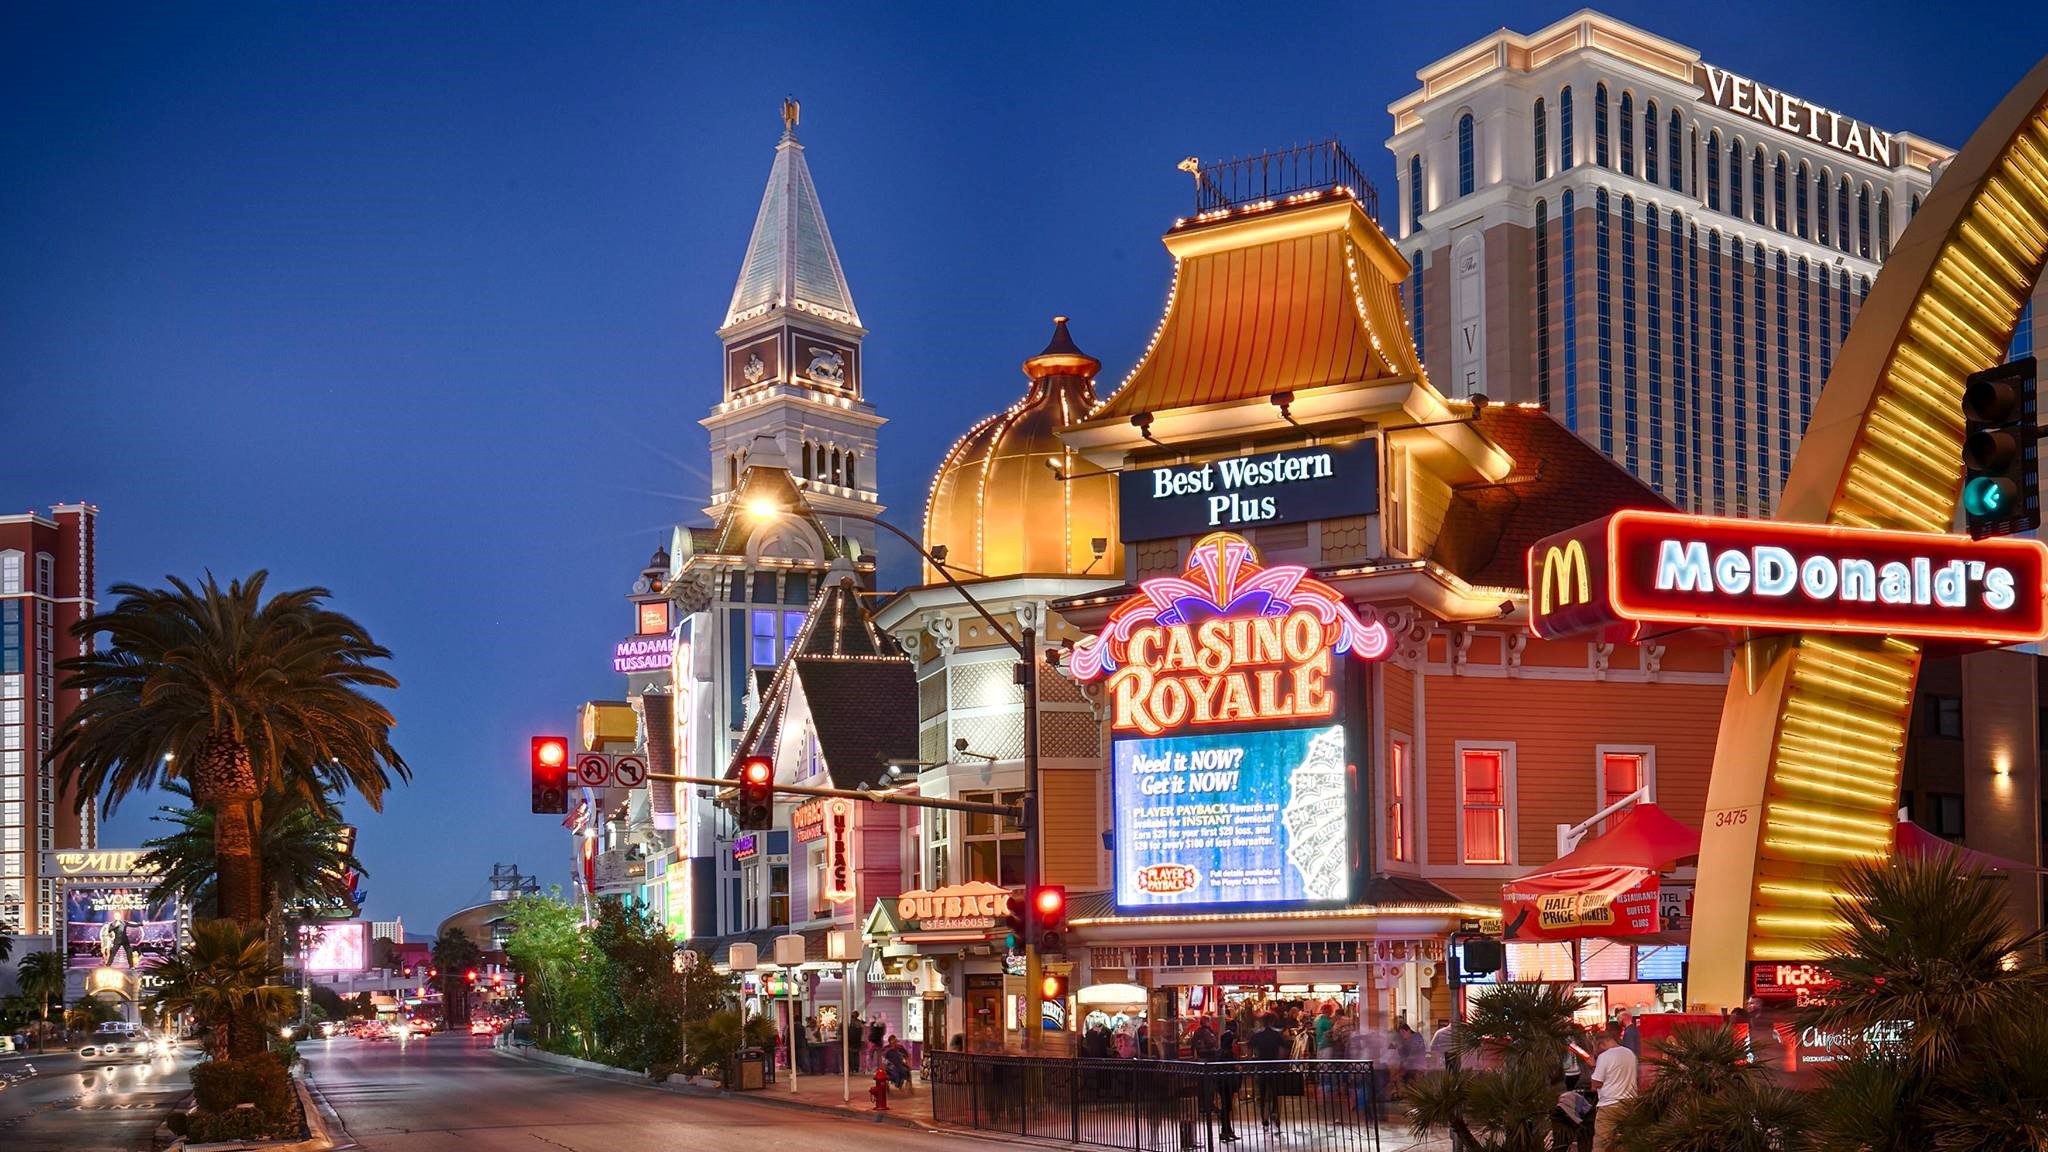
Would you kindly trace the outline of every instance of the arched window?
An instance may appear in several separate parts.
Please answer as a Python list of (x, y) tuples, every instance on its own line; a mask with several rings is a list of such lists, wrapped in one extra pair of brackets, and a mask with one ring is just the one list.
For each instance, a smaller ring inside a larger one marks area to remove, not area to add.
[(1620, 344), (1622, 367), (1619, 389), (1623, 410), (1620, 439), (1628, 468), (1640, 476), (1644, 470), (1643, 448), (1639, 436), (1640, 382), (1638, 368), (1640, 335), (1637, 315), (1638, 279), (1636, 203), (1632, 196), (1623, 195), (1620, 208)]
[(1561, 196), (1560, 225), (1560, 262), (1562, 267), (1563, 359), (1563, 390), (1562, 415), (1567, 428), (1577, 430), (1577, 353), (1576, 311), (1578, 295), (1575, 273), (1576, 258), (1575, 243), (1574, 193), (1568, 188)]
[(1605, 187), (1596, 188), (1595, 211), (1596, 255), (1596, 375), (1599, 441), (1602, 453), (1614, 454), (1614, 424), (1612, 359), (1612, 224), (1609, 193)]
[(1721, 176), (1721, 139), (1718, 131), (1709, 131), (1706, 156), (1706, 202), (1710, 210), (1720, 211), (1722, 203)]
[(1688, 172), (1689, 192), (1696, 200), (1699, 196), (1700, 166), (1698, 158), (1700, 142), (1698, 128), (1694, 125), (1688, 129), (1686, 147)]
[(1745, 147), (1739, 136), (1731, 143), (1728, 154), (1729, 174), (1729, 212), (1739, 218), (1743, 213), (1744, 187), (1743, 159)]
[(1550, 245), (1548, 235), (1548, 213), (1546, 200), (1538, 199), (1535, 204), (1535, 263), (1536, 327), (1539, 403), (1547, 409), (1551, 398), (1550, 327)]
[(807, 480), (815, 478), (813, 466), (812, 445), (807, 441), (802, 444), (802, 453), (801, 470), (803, 478)]
[(1837, 243), (1842, 251), (1847, 252), (1852, 251), (1851, 202), (1853, 197), (1850, 178), (1845, 174), (1839, 182), (1836, 202), (1838, 228)]
[[(1647, 102), (1643, 123), (1644, 129), (1643, 160), (1642, 177), (1653, 184), (1658, 178), (1658, 153), (1656, 127), (1658, 112), (1656, 102), (1652, 100)], [(1624, 126), (1624, 148), (1629, 147), (1632, 141), (1633, 126), (1629, 123), (1630, 119), (1625, 110), (1623, 118)], [(1632, 174), (1627, 158), (1624, 158), (1625, 170)], [(1624, 110), (1628, 106), (1624, 96)]]
[(1816, 235), (1817, 242), (1823, 245), (1829, 244), (1831, 235), (1829, 194), (1832, 180), (1832, 173), (1824, 166), (1820, 171), (1815, 191), (1816, 201), (1815, 209)]
[(1575, 165), (1575, 144), (1573, 110), (1573, 96), (1571, 88), (1567, 86), (1561, 89), (1559, 100), (1559, 134), (1560, 166), (1561, 170), (1569, 170)]
[(1811, 239), (1809, 202), (1811, 179), (1811, 173), (1808, 163), (1802, 159), (1796, 171), (1795, 214), (1797, 235), (1803, 239)]
[(1684, 168), (1683, 135), (1681, 113), (1674, 107), (1668, 114), (1668, 135), (1667, 140), (1669, 148), (1667, 159), (1668, 177), (1668, 185), (1671, 189), (1682, 191), (1684, 186)]
[(1779, 153), (1773, 165), (1773, 217), (1771, 223), (1781, 232), (1788, 231), (1789, 218), (1787, 208), (1788, 179), (1786, 170), (1787, 158), (1784, 153)]
[(1765, 178), (1767, 165), (1766, 150), (1760, 145), (1755, 148), (1752, 160), (1751, 181), (1751, 219), (1758, 224), (1766, 224)]
[(843, 470), (840, 450), (834, 448), (831, 453), (831, 482), (836, 485), (843, 483)]
[(1619, 109), (1619, 155), (1620, 171), (1625, 175), (1632, 176), (1636, 175), (1635, 154), (1634, 102), (1632, 93), (1625, 91), (1620, 98)]
[(1857, 235), (1856, 250), (1857, 254), (1867, 259), (1871, 256), (1871, 186), (1867, 182), (1859, 189), (1857, 197)]
[(1547, 136), (1547, 122), (1544, 98), (1538, 97), (1534, 102), (1532, 113), (1532, 131), (1535, 179), (1542, 180), (1548, 177)]
[(1604, 84), (1600, 84), (1596, 86), (1595, 129), (1595, 164), (1605, 168), (1610, 165), (1609, 134), (1608, 91)]
[(1890, 236), (1891, 200), (1888, 189), (1880, 192), (1878, 203), (1877, 230), (1877, 259), (1881, 261), (1888, 258), (1890, 249)]
[(1474, 189), (1474, 121), (1470, 112), (1460, 115), (1457, 128), (1458, 170), (1458, 192), (1461, 197), (1472, 193)]
[(1423, 251), (1418, 248), (1413, 252), (1410, 282), (1412, 333), (1419, 362), (1424, 360), (1425, 319), (1423, 289)]
[(1409, 226), (1411, 231), (1420, 228), (1419, 221), (1424, 209), (1423, 169), (1420, 154), (1412, 155), (1409, 166)]
[(739, 470), (739, 457), (735, 454), (729, 454), (728, 459), (729, 470), (728, 489), (736, 488), (738, 484)]
[(1654, 205), (1647, 205), (1643, 217), (1645, 260), (1645, 329), (1647, 349), (1647, 381), (1649, 408), (1648, 430), (1649, 440), (1649, 475), (1655, 485), (1663, 486), (1666, 455), (1666, 421), (1664, 415), (1664, 400), (1668, 386), (1664, 373), (1663, 342), (1664, 316), (1662, 305), (1664, 286), (1662, 274), (1662, 234), (1659, 209)]
[(846, 458), (846, 487), (851, 488), (858, 488), (859, 484), (857, 468), (858, 464), (858, 456), (854, 453), (849, 453)]

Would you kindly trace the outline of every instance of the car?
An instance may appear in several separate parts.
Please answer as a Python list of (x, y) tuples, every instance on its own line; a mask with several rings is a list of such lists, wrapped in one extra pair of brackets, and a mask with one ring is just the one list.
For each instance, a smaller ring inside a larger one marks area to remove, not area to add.
[(130, 1022), (115, 1021), (100, 1024), (92, 1035), (78, 1050), (79, 1058), (88, 1063), (146, 1062), (163, 1053), (157, 1039), (146, 1027)]
[(342, 1024), (335, 1021), (329, 1020), (320, 1022), (317, 1026), (317, 1035), (323, 1039), (330, 1039), (342, 1032)]

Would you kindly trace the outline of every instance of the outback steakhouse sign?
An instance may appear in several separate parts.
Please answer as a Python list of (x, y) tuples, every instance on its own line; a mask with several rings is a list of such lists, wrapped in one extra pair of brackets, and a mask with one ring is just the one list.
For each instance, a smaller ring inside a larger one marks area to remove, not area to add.
[(1672, 625), (1884, 634), (1999, 644), (2034, 642), (2048, 636), (2048, 610), (2044, 610), (2044, 581), (2048, 581), (2048, 547), (2035, 540), (2000, 538), (1975, 541), (1959, 536), (1628, 510), (1537, 542), (1527, 557), (1532, 629), (1539, 637), (1556, 638), (1597, 631), (1617, 640), (1632, 640)]
[(1002, 923), (1010, 913), (1011, 895), (1010, 890), (984, 882), (971, 882), (932, 890), (918, 890), (904, 893), (897, 897), (897, 916), (906, 932), (942, 930), (991, 929)]

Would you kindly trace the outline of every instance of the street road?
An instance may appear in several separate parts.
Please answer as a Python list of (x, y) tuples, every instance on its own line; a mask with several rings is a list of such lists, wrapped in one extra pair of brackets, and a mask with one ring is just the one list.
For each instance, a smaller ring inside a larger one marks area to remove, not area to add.
[(707, 1098), (583, 1076), (498, 1055), (483, 1040), (455, 1034), (408, 1042), (337, 1039), (301, 1043), (316, 1090), (338, 1113), (349, 1139), (372, 1152), (667, 1152), (686, 1146), (694, 1152), (811, 1152), (856, 1142), (863, 1148), (930, 1152), (961, 1147), (963, 1138), (927, 1134), (887, 1124), (738, 1099)]
[(174, 1059), (162, 1059), (146, 1064), (87, 1066), (67, 1051), (0, 1062), (0, 1071), (17, 1071), (25, 1064), (34, 1064), (40, 1075), (0, 1090), (0, 1147), (10, 1152), (134, 1152), (149, 1149), (155, 1128), (176, 1103), (189, 1092), (188, 1068), (197, 1060), (197, 1052), (189, 1051)]

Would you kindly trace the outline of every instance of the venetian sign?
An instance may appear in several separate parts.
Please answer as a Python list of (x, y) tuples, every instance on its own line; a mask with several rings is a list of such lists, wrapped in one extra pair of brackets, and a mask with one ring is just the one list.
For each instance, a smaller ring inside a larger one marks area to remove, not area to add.
[(1890, 531), (1628, 509), (1538, 542), (1527, 555), (1532, 631), (1546, 639), (1598, 632), (1613, 640), (1635, 640), (1652, 632), (1693, 626), (1882, 634), (2002, 644), (2034, 642), (2048, 636), (2048, 605), (2044, 605), (2044, 580), (2048, 580), (2048, 545), (2021, 538), (1971, 539), (1958, 535)]
[(1334, 588), (1310, 577), (1304, 565), (1262, 566), (1251, 543), (1229, 532), (1204, 536), (1190, 551), (1182, 577), (1154, 577), (1111, 613), (1100, 635), (1084, 638), (1073, 650), (1069, 667), (1080, 681), (1105, 679), (1114, 730), (1151, 735), (1185, 727), (1313, 720), (1335, 716), (1338, 702), (1330, 683), (1334, 657), (1347, 654), (1369, 661), (1386, 655), (1390, 636), (1377, 618), (1361, 618)]
[(1700, 64), (1696, 80), (1713, 106), (1885, 168), (1894, 165), (1894, 151), (1892, 134), (1769, 86), (1710, 65)]

